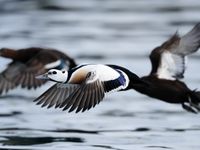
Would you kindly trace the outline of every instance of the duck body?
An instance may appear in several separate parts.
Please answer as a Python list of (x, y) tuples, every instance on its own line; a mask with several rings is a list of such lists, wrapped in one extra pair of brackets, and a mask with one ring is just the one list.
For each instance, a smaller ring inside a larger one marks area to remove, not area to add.
[[(69, 68), (72, 68), (76, 66), (76, 64), (74, 60), (64, 53), (54, 49), (43, 48), (35, 47), (32, 47), (28, 48), (16, 50), (7, 48), (4, 48), (0, 49), (0, 56), (3, 57), (8, 58), (13, 60), (12, 64), (13, 63), (18, 62), (24, 63), (24, 64), (29, 62), (33, 60), (34, 62), (38, 61), (45, 66), (46, 65), (55, 62), (59, 60), (68, 61), (69, 63)], [(59, 65), (60, 64), (56, 65), (59, 66)], [(51, 69), (54, 67), (50, 68)]]
[(170, 103), (177, 103), (182, 104), (183, 108), (190, 112), (196, 113), (200, 111), (200, 92), (198, 91), (189, 89), (184, 82), (179, 79), (184, 79), (184, 74), (186, 67), (185, 68), (186, 60), (185, 62), (186, 56), (195, 52), (199, 49), (200, 45), (200, 22), (193, 27), (193, 29), (183, 36), (181, 37), (176, 33), (169, 39), (161, 45), (152, 50), (150, 55), (150, 59), (152, 67), (150, 74), (141, 78), (144, 82), (148, 83), (148, 86), (144, 84), (136, 84), (132, 85), (132, 88), (141, 93), (154, 98)]
[(29, 48), (16, 50), (7, 48), (4, 48), (0, 49), (0, 56), (3, 57), (7, 58), (12, 59), (12, 62), (8, 64), (7, 68), (0, 74), (0, 94), (8, 92), (9, 90), (21, 85), (22, 88), (26, 88), (29, 89), (34, 88), (34, 89), (40, 86), (46, 82), (41, 80), (35, 79), (35, 76), (39, 74), (43, 73), (53, 68), (61, 69), (66, 68), (71, 68), (76, 66), (76, 64), (74, 60), (67, 55), (57, 50), (53, 49), (40, 48), (34, 47)]
[(128, 90), (130, 89), (131, 84), (143, 82), (139, 77), (125, 68), (115, 65), (90, 64), (85, 65), (81, 65), (71, 69), (67, 72), (63, 72), (59, 70), (54, 69), (50, 70), (46, 73), (38, 77), (43, 78), (57, 82), (57, 83), (41, 95), (35, 101), (43, 107), (47, 106), (49, 108), (53, 106), (57, 108), (63, 108), (63, 110), (69, 109), (69, 113), (70, 112), (76, 109), (76, 112), (88, 110), (93, 107), (101, 101), (102, 101), (106, 93)]
[(157, 77), (153, 76), (144, 76), (146, 77), (142, 77), (141, 79), (149, 84), (149, 86), (143, 85), (145, 84), (133, 85), (133, 88), (137, 91), (141, 93), (157, 99), (159, 99), (169, 103), (181, 103), (188, 102), (188, 96), (190, 95), (191, 91), (184, 82), (178, 81), (180, 80), (170, 81), (172, 80), (158, 79)]

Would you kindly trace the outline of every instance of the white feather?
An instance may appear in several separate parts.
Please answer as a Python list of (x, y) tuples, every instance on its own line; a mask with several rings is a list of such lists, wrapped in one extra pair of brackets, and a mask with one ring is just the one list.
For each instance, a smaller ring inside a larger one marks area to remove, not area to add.
[(45, 65), (45, 69), (55, 68), (56, 67), (60, 65), (61, 64), (61, 60), (58, 60), (56, 61)]
[[(96, 81), (98, 78), (101, 81), (105, 82), (106, 81), (114, 80), (120, 77), (120, 73), (112, 68), (108, 66), (99, 64), (97, 65), (88, 65), (81, 68), (79, 69), (85, 69), (89, 72), (91, 72), (91, 75), (87, 82), (88, 83), (90, 83)], [(108, 93), (114, 92), (124, 89), (128, 86), (129, 82), (129, 78), (128, 77), (123, 71), (119, 70), (123, 75), (125, 79), (125, 85), (122, 85), (117, 88), (110, 91)]]
[(98, 73), (99, 75), (99, 79), (102, 81), (107, 81), (117, 79), (120, 75), (117, 71), (108, 66), (99, 64), (99, 65), (96, 66), (97, 75)]
[[(48, 78), (49, 78), (56, 82), (62, 82), (63, 83), (67, 81), (68, 76), (68, 72), (66, 71), (54, 69), (50, 69), (52, 70), (49, 70), (47, 74)], [(56, 72), (56, 74), (53, 74), (53, 72)]]
[(98, 64), (96, 65), (88, 64), (90, 65), (86, 65), (79, 68), (75, 71), (73, 73), (70, 78), (71, 79), (72, 79), (80, 73), (84, 73), (86, 74), (90, 72), (95, 72), (96, 76), (95, 78), (97, 78), (101, 81), (106, 81), (113, 80), (119, 77), (120, 75), (117, 71), (105, 65)]
[(178, 78), (182, 78), (185, 70), (185, 58), (184, 56), (175, 54), (168, 51), (166, 51), (162, 53), (161, 58), (160, 66), (159, 67), (157, 73), (158, 78), (168, 79), (170, 80), (174, 80)]
[(160, 65), (158, 69), (157, 74), (158, 78), (162, 78), (171, 80), (175, 80), (175, 78), (173, 76), (174, 70), (176, 70), (176, 65), (174, 60), (172, 56), (172, 53), (166, 51), (166, 52), (163, 53), (161, 57), (161, 60)]

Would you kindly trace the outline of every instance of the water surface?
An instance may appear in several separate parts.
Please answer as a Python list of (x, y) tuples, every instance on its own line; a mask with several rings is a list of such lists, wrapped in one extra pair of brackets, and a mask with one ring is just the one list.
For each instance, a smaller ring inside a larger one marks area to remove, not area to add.
[[(182, 0), (176, 1), (170, 0), (166, 1), (154, 0), (150, 2), (146, 0), (83, 0), (39, 0), (9, 0), (11, 1), (3, 0), (0, 3), (0, 47), (20, 48), (34, 46), (50, 47), (60, 49), (76, 59), (78, 63), (108, 63), (121, 65), (128, 68), (140, 76), (147, 74), (150, 70), (150, 63), (148, 59), (148, 55), (153, 48), (161, 43), (178, 30), (183, 34), (193, 27), (195, 23), (200, 22), (200, 1), (196, 0)], [(135, 149), (140, 150), (199, 150), (200, 120), (198, 115), (191, 114), (182, 110), (181, 106), (168, 104), (145, 96), (133, 91), (114, 93), (107, 96), (104, 101), (93, 109), (82, 114), (68, 113), (60, 110), (46, 109), (42, 109), (31, 101), (48, 88), (53, 83), (50, 83), (35, 91), (31, 91), (23, 90), (19, 88), (0, 97), (0, 149), (19, 150), (27, 149), (36, 150), (62, 149), (79, 150), (131, 150)], [(198, 52), (190, 57), (185, 80), (191, 89), (199, 88), (200, 79), (198, 70), (200, 53)], [(0, 58), (0, 66), (2, 70), (9, 61), (8, 59)]]

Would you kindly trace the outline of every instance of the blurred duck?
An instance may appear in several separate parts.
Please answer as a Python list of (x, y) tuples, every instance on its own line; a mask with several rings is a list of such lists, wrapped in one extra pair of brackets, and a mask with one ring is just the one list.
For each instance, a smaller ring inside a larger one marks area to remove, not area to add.
[(68, 71), (64, 71), (55, 69), (51, 69), (46, 73), (37, 77), (41, 79), (45, 79), (58, 82), (36, 99), (34, 101), (41, 105), (43, 107), (47, 106), (49, 108), (53, 106), (56, 108), (63, 108), (63, 110), (69, 109), (69, 112), (76, 110), (76, 112), (88, 110), (96, 105), (102, 101), (106, 94), (115, 91), (124, 91), (132, 88), (133, 84), (145, 84), (139, 77), (125, 68), (118, 66), (114, 65), (90, 64), (86, 64), (88, 65), (83, 65), (75, 67)]
[(151, 52), (150, 57), (152, 68), (150, 74), (141, 78), (145, 82), (146, 82), (151, 86), (147, 86), (144, 84), (135, 84), (133, 87), (136, 91), (154, 98), (156, 98), (169, 103), (181, 103), (183, 108), (190, 112), (197, 113), (200, 109), (199, 102), (200, 104), (200, 92), (198, 91), (189, 89), (184, 82), (180, 81), (183, 77), (185, 71), (186, 65), (186, 56), (193, 53), (197, 51), (200, 46), (200, 22), (194, 26), (194, 28), (189, 32), (181, 37), (176, 33), (168, 40), (161, 45), (162, 46), (157, 47)]
[(16, 50), (5, 48), (0, 49), (0, 56), (7, 58), (12, 59), (12, 62), (8, 64), (7, 68), (0, 74), (0, 94), (8, 92), (9, 90), (21, 85), (22, 88), (26, 88), (29, 89), (33, 88), (35, 89), (45, 83), (47, 81), (35, 79), (35, 76), (46, 72), (50, 69), (54, 68), (61, 69), (69, 67), (67, 68), (72, 68), (76, 66), (76, 64), (74, 60), (65, 54), (59, 51), (53, 49), (49, 49), (32, 47), (33, 48), (29, 48)]

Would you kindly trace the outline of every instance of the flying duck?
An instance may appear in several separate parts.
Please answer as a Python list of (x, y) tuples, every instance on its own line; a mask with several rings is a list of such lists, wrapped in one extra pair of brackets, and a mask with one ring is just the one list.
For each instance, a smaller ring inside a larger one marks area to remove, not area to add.
[(197, 51), (200, 46), (200, 22), (193, 27), (193, 29), (186, 34), (184, 36), (180, 37), (177, 32), (169, 39), (160, 46), (156, 47), (150, 54), (150, 59), (152, 67), (150, 74), (140, 78), (144, 81), (148, 83), (148, 87), (144, 84), (134, 84), (132, 88), (141, 93), (160, 100), (170, 103), (177, 103), (181, 104), (184, 109), (190, 112), (197, 113), (200, 109), (199, 102), (200, 104), (200, 91), (192, 90), (182, 81), (179, 79), (183, 79), (186, 66), (186, 59), (187, 55), (191, 54)]
[(67, 55), (57, 50), (53, 49), (40, 48), (34, 47), (29, 48), (16, 50), (7, 48), (1, 48), (0, 51), (0, 56), (12, 59), (12, 62), (8, 64), (7, 68), (1, 73), (0, 74), (0, 94), (5, 93), (14, 88), (20, 85), (21, 85), (22, 88), (26, 88), (29, 89), (33, 88), (35, 89), (40, 86), (46, 82), (45, 80), (40, 80), (35, 78), (35, 76), (46, 72), (50, 69), (54, 68), (61, 69), (67, 67), (72, 68), (76, 66), (76, 64), (74, 60)]
[(97, 104), (101, 102), (105, 96), (106, 93), (117, 91), (124, 91), (132, 88), (132, 84), (145, 84), (138, 76), (127, 69), (120, 66), (113, 65), (91, 64), (81, 65), (71, 69), (69, 71), (65, 71), (54, 69), (49, 70), (47, 73), (36, 77), (41, 79), (45, 79), (58, 82), (50, 88), (40, 96), (34, 100), (40, 106), (49, 108), (55, 106), (55, 108), (61, 108), (64, 110), (69, 110), (69, 112), (76, 110), (76, 113), (82, 111), (88, 110), (93, 107)]

